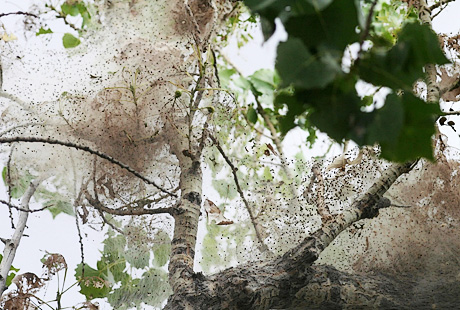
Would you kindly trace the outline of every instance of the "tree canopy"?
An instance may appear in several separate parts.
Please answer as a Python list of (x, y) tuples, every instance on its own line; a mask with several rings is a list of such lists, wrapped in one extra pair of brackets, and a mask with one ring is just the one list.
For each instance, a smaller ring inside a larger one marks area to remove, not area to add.
[[(98, 309), (97, 300), (115, 309), (152, 308), (179, 309), (240, 309), (378, 307), (385, 309), (456, 305), (455, 290), (446, 290), (440, 273), (458, 271), (450, 265), (456, 255), (454, 235), (460, 221), (457, 210), (458, 156), (449, 137), (458, 136), (455, 125), (459, 101), (458, 35), (435, 33), (431, 21), (454, 1), (338, 0), (248, 0), (242, 1), (46, 0), (19, 11), (2, 12), (0, 84), (2, 175), (5, 191), (0, 202), (10, 215), (2, 219), (4, 248), (0, 266), (1, 307), (5, 309), (63, 309), (68, 291), (74, 286), (85, 299), (73, 309)], [(42, 256), (43, 274), (13, 263), (32, 215), (49, 211), (57, 222), (64, 216), (74, 217), (80, 252), (76, 266), (56, 250)], [(282, 26), (288, 38), (278, 44), (274, 69), (260, 69), (247, 76), (227, 57), (225, 48), (234, 37), (240, 47), (250, 41), (258, 24), (266, 41)], [(87, 232), (98, 229), (104, 237), (97, 260), (87, 260)], [(58, 283), (53, 299), (48, 302), (41, 291), (53, 281)], [(451, 254), (446, 256), (422, 253), (424, 244)], [(417, 286), (406, 283), (415, 276), (433, 284)], [(301, 145), (295, 155), (285, 149), (293, 144)], [(431, 301), (421, 298), (427, 291), (435, 291)], [(440, 243), (433, 240), (440, 236), (450, 236)], [(4, 21), (15, 18), (16, 25)]]

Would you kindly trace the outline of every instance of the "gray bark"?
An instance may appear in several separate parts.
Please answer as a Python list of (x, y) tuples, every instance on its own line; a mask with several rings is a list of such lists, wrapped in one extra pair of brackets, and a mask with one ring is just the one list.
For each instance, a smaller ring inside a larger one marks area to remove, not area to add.
[[(180, 274), (182, 287), (173, 284), (173, 294), (165, 309), (293, 309), (305, 307), (324, 309), (340, 308), (344, 306), (402, 308), (407, 302), (404, 295), (397, 288), (397, 280), (380, 275), (353, 275), (342, 272), (330, 266), (313, 266), (319, 255), (343, 231), (358, 220), (376, 217), (379, 213), (379, 208), (389, 207), (386, 199), (381, 200), (383, 195), (401, 174), (411, 171), (412, 163), (401, 165), (392, 165), (362, 198), (354, 202), (350, 209), (344, 212), (331, 221), (324, 223), (321, 229), (308, 236), (298, 245), (279, 257), (266, 261), (253, 262), (225, 270), (212, 276), (205, 276), (200, 273), (193, 273), (190, 267)], [(170, 268), (170, 272), (175, 270)]]

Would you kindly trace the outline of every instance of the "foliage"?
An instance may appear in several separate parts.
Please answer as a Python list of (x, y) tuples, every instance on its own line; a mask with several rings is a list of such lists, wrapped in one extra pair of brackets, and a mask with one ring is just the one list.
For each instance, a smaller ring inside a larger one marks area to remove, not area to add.
[[(384, 3), (377, 7), (373, 22), (366, 25), (361, 6), (354, 1), (309, 1), (305, 0), (291, 1), (263, 1), (245, 0), (246, 5), (261, 18), (263, 32), (267, 40), (275, 30), (275, 18), (280, 18), (289, 36), (288, 40), (278, 45), (276, 67), (281, 79), (280, 87), (286, 87), (275, 92), (275, 105), (286, 106), (289, 111), (280, 118), (282, 134), (299, 125), (299, 119), (307, 119), (314, 126), (336, 140), (351, 139), (359, 145), (372, 145), (378, 142), (382, 147), (382, 157), (395, 161), (403, 161), (420, 157), (432, 158), (431, 137), (434, 132), (434, 120), (442, 113), (437, 106), (429, 106), (411, 94), (414, 83), (424, 77), (423, 67), (428, 64), (444, 64), (449, 63), (439, 47), (437, 36), (428, 26), (417, 23), (412, 9), (400, 6), (396, 9)], [(377, 87), (387, 87), (392, 95), (386, 96), (383, 109), (374, 105), (368, 110), (371, 95), (364, 98), (357, 90), (357, 84), (361, 79)], [(358, 54), (352, 58), (351, 67), (344, 66), (343, 59), (356, 47)], [(412, 134), (424, 128), (422, 135)], [(362, 4), (370, 15), (369, 5)], [(389, 113), (394, 117), (389, 124)], [(417, 145), (416, 150), (406, 145)], [(390, 129), (382, 131), (383, 126)]]
[[(20, 269), (13, 266), (11, 266), (6, 281), (6, 285), (7, 287), (11, 285), (13, 279), (16, 275), (16, 274)], [(4, 256), (0, 254), (0, 262), (2, 261), (3, 257)]]
[[(107, 297), (110, 304), (116, 309), (129, 309), (135, 307), (142, 310), (142, 303), (154, 306), (159, 306), (170, 293), (167, 273), (163, 268), (168, 261), (170, 249), (170, 237), (163, 231), (158, 231), (155, 237), (153, 245), (145, 242), (147, 236), (142, 236), (145, 231), (136, 229), (136, 233), (132, 234), (133, 238), (128, 238), (123, 235), (109, 231), (108, 236), (104, 241), (104, 247), (101, 258), (97, 263), (96, 269), (86, 265), (79, 264), (75, 271), (75, 276), (79, 280), (80, 292), (89, 299)], [(134, 276), (136, 269), (144, 271), (140, 277)], [(127, 233), (134, 228), (126, 227), (127, 236), (132, 235)], [(153, 260), (150, 259), (153, 253)]]
[[(57, 18), (62, 19), (66, 25), (81, 35), (91, 22), (92, 17), (90, 11), (93, 10), (93, 5), (82, 0), (72, 1), (68, 0), (58, 7), (55, 6), (50, 2), (45, 3), (45, 9), (41, 14), (52, 13)], [(63, 35), (62, 40), (63, 46), (66, 48), (73, 48), (81, 44), (80, 39), (72, 34), (67, 32)], [(56, 33), (51, 28), (42, 26), (36, 33), (36, 36)], [(73, 24), (71, 20), (75, 20), (75, 17), (80, 17), (82, 22), (77, 25)]]

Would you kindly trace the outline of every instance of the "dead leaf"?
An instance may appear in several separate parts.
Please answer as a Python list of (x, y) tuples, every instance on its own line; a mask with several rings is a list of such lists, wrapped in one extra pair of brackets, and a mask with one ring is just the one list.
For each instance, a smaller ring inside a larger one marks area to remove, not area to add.
[(65, 259), (61, 254), (55, 253), (47, 253), (42, 261), (44, 266), (47, 270), (48, 277), (49, 276), (54, 275), (61, 270), (67, 269), (67, 264)]
[(448, 72), (446, 68), (441, 68), (440, 71), (441, 72), (440, 76), (441, 80), (439, 83), (440, 92), (443, 94), (441, 98), (446, 101), (453, 101), (455, 102), (460, 100), (456, 97), (460, 94), (460, 87), (456, 87), (460, 79), (460, 73), (455, 71), (454, 73)]
[(205, 212), (206, 212), (208, 220), (208, 223), (213, 221), (214, 220), (215, 221), (217, 225), (229, 225), (234, 223), (230, 220), (224, 217), (221, 211), (213, 202), (208, 199), (206, 199), (204, 203)]
[(269, 150), (275, 155), (278, 156), (277, 152), (274, 150), (273, 146), (269, 143), (266, 144), (266, 145)]
[(345, 167), (349, 162), (349, 161), (345, 156), (345, 154), (343, 154), (334, 159), (334, 160), (326, 169), (326, 171), (330, 171), (329, 170), (338, 168), (340, 169), (344, 169)]

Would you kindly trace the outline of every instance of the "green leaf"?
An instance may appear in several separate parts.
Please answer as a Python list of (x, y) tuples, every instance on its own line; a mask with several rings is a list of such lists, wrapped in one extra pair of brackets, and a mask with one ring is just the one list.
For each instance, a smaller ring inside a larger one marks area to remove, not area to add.
[(16, 170), (18, 169), (11, 169), (10, 174), (11, 172), (11, 180), (10, 189), (11, 197), (17, 199), (22, 197), (29, 186), (31, 181), (36, 177), (27, 171), (23, 172), (24, 174), (23, 176), (19, 175), (19, 171)]
[(83, 266), (80, 262), (77, 267), (75, 271), (75, 277), (79, 280), (80, 292), (81, 294), (85, 295), (87, 299), (100, 298), (107, 297), (111, 289), (110, 284), (107, 280), (107, 273), (92, 268), (88, 265), (85, 264), (84, 271), (84, 275), (82, 274)]
[(390, 143), (398, 138), (404, 123), (404, 106), (401, 100), (401, 98), (394, 94), (391, 94), (386, 97), (385, 104), (382, 108), (376, 111), (373, 122), (369, 125), (367, 136), (367, 144), (372, 145), (377, 142), (379, 143), (386, 142)]
[(252, 85), (250, 82), (250, 81), (243, 77), (240, 76), (234, 80), (234, 82), (235, 86), (242, 89), (243, 91), (248, 90), (252, 90)]
[(212, 184), (221, 197), (225, 197), (231, 200), (235, 198), (237, 195), (237, 191), (233, 179), (227, 179), (229, 180), (221, 179), (213, 179)]
[(279, 44), (277, 52), (276, 69), (279, 73), (282, 80), (281, 87), (285, 87), (292, 84), (296, 87), (305, 89), (318, 88), (322, 88), (329, 84), (341, 71), (340, 65), (331, 57), (326, 57), (326, 54), (320, 55), (312, 55), (299, 38), (290, 38), (286, 41)]
[(67, 15), (76, 16), (80, 14), (79, 7), (75, 4), (72, 5), (67, 3), (65, 3), (61, 5), (61, 10), (64, 15)]
[(168, 273), (161, 269), (151, 268), (143, 274), (139, 282), (140, 294), (142, 295), (138, 297), (142, 302), (155, 307), (159, 307), (164, 300), (172, 293), (168, 280)]
[(276, 88), (279, 81), (279, 77), (277, 76), (275, 71), (267, 69), (263, 69), (256, 71), (253, 75), (248, 76), (248, 80), (252, 83), (252, 85), (259, 93), (271, 95)]
[(51, 28), (46, 29), (42, 27), (36, 32), (36, 36), (38, 36), (44, 34), (49, 34), (54, 32), (50, 29)]
[(398, 41), (389, 51), (383, 48), (378, 48), (372, 49), (370, 53), (363, 58), (359, 65), (359, 71), (362, 79), (375, 85), (380, 85), (389, 87), (395, 89), (404, 89), (411, 92), (413, 83), (424, 76), (423, 67), (427, 64), (445, 64), (449, 62), (440, 49), (436, 34), (431, 30), (429, 26), (416, 23), (409, 23), (404, 26), (399, 36)]
[(263, 35), (265, 40), (268, 40), (274, 32), (276, 28), (275, 19), (280, 16), (284, 19), (283, 16), (286, 17), (290, 14), (284, 9), (293, 1), (287, 0), (266, 0), (262, 1), (254, 0), (245, 0), (244, 2), (247, 7), (249, 7), (252, 12), (260, 15), (260, 19), (262, 28)]
[(166, 244), (156, 245), (153, 250), (154, 256), (154, 260), (153, 262), (156, 267), (160, 267), (164, 266), (168, 262), (170, 254), (171, 248), (170, 242)]
[(273, 176), (269, 168), (269, 167), (265, 166), (267, 167), (264, 168), (263, 175), (264, 180), (269, 181), (273, 180)]
[(362, 103), (355, 89), (356, 79), (352, 75), (341, 79), (337, 79), (334, 83), (329, 85), (325, 89), (297, 90), (293, 95), (286, 92), (278, 94), (276, 100), (276, 104), (285, 103), (288, 108), (288, 113), (280, 118), (280, 124), (282, 132), (297, 125), (293, 121), (297, 120), (299, 116), (303, 117), (307, 111), (308, 123), (307, 128), (313, 125), (319, 130), (324, 132), (337, 141), (340, 141), (345, 138), (352, 139), (360, 145), (365, 142), (366, 134), (366, 129), (368, 125), (372, 120), (373, 114), (361, 111)]
[(245, 0), (244, 2), (247, 7), (249, 7), (252, 12), (260, 15), (262, 29), (265, 40), (267, 40), (274, 32), (276, 28), (275, 19), (278, 18), (283, 22), (287, 21), (291, 16), (310, 15), (323, 10), (331, 4), (333, 0), (266, 0), (262, 1), (256, 0)]
[(392, 161), (404, 162), (408, 160), (412, 160), (420, 157), (424, 157), (428, 159), (433, 159), (432, 138), (435, 132), (435, 120), (441, 113), (439, 106), (435, 104), (429, 104), (411, 94), (405, 94), (401, 97), (394, 97), (390, 100), (400, 100), (404, 108), (404, 124), (396, 140), (381, 142), (382, 152), (382, 157)]
[(74, 214), (74, 209), (71, 203), (67, 201), (59, 200), (50, 200), (46, 202), (45, 201), (44, 206), (49, 206), (48, 209), (51, 213), (53, 218), (54, 219), (58, 214), (63, 213), (73, 216)]
[(303, 103), (298, 101), (298, 100), (294, 94), (288, 91), (280, 91), (275, 98), (275, 105), (280, 107), (285, 106), (289, 109), (288, 110), (287, 114), (279, 118), (279, 122), (281, 134), (284, 135), (293, 128), (297, 126), (296, 122), (296, 118), (307, 110), (307, 106)]
[(4, 184), (4, 185), (8, 185), (7, 182), (7, 177), (8, 171), (7, 167), (4, 167), (2, 170), (2, 177)]
[[(13, 266), (11, 266), (8, 274), (6, 280), (6, 284), (5, 282), (6, 287), (10, 286), (12, 282), (12, 280), (16, 275), (15, 271), (16, 272), (18, 272), (20, 269)], [(0, 253), (0, 262), (2, 261), (3, 257), (2, 253), (1, 255)], [(15, 272), (12, 272), (13, 271)]]
[(248, 109), (247, 113), (246, 115), (249, 121), (250, 122), (254, 124), (256, 124), (256, 123), (258, 119), (258, 115), (256, 110), (251, 106)]
[(126, 239), (123, 235), (110, 235), (107, 239), (103, 241), (104, 246), (101, 259), (97, 262), (97, 266), (98, 270), (104, 271), (111, 272), (115, 281), (125, 281), (128, 275), (125, 271), (126, 267), (126, 261), (124, 255), (125, 251)]
[(10, 272), (7, 276), (5, 286), (6, 284), (6, 287), (10, 286), (12, 283), (12, 281), (16, 275), (16, 273)]
[(153, 247), (154, 258), (153, 262), (156, 267), (160, 267), (164, 266), (168, 262), (171, 250), (171, 240), (168, 233), (166, 231), (160, 230), (156, 233), (155, 238), (155, 240), (154, 238), (155, 244)]
[[(320, 6), (324, 8), (322, 11), (311, 9), (305, 12), (309, 15), (303, 14), (289, 18), (284, 24), (289, 37), (293, 36), (301, 39), (307, 48), (312, 48), (316, 49), (321, 46), (336, 50), (342, 53), (347, 45), (359, 41), (359, 37), (356, 29), (359, 25), (359, 7), (356, 6), (356, 1), (346, 0), (335, 0), (329, 5), (325, 2)], [(304, 5), (304, 10), (306, 10), (306, 5)]]
[(229, 83), (230, 85), (230, 80), (233, 75), (236, 74), (236, 70), (234, 69), (222, 69), (224, 70), (219, 70), (219, 78), (221, 83), (224, 87), (228, 87)]
[(82, 23), (82, 28), (86, 26), (90, 21), (91, 20), (91, 16), (88, 11), (87, 8), (84, 3), (80, 2), (81, 3), (77, 3), (76, 6), (78, 9), (79, 13), (81, 16), (83, 20)]
[(69, 215), (74, 216), (74, 208), (70, 201), (69, 201), (67, 197), (58, 192), (52, 192), (43, 188), (39, 188), (34, 195), (38, 200), (45, 201), (41, 204), (51, 213), (54, 218), (61, 213), (64, 213)]
[(65, 33), (63, 37), (63, 46), (66, 48), (72, 48), (78, 46), (81, 42), (80, 40), (71, 34), (69, 33)]
[(146, 267), (149, 263), (150, 257), (150, 250), (146, 244), (138, 242), (132, 242), (132, 241), (127, 243), (127, 251), (124, 252), (124, 256), (126, 260), (129, 264), (135, 268), (141, 269)]
[(112, 291), (108, 298), (109, 303), (114, 309), (121, 310), (136, 308), (141, 310), (141, 302), (158, 308), (164, 300), (172, 293), (168, 282), (168, 275), (164, 270), (151, 268), (143, 274), (141, 279), (133, 279), (120, 287)]
[(107, 296), (107, 300), (114, 309), (121, 310), (136, 308), (141, 304), (142, 300), (139, 300), (140, 294), (136, 296), (136, 294), (140, 289), (139, 283), (140, 279), (129, 279), (131, 280), (120, 287), (115, 289)]

